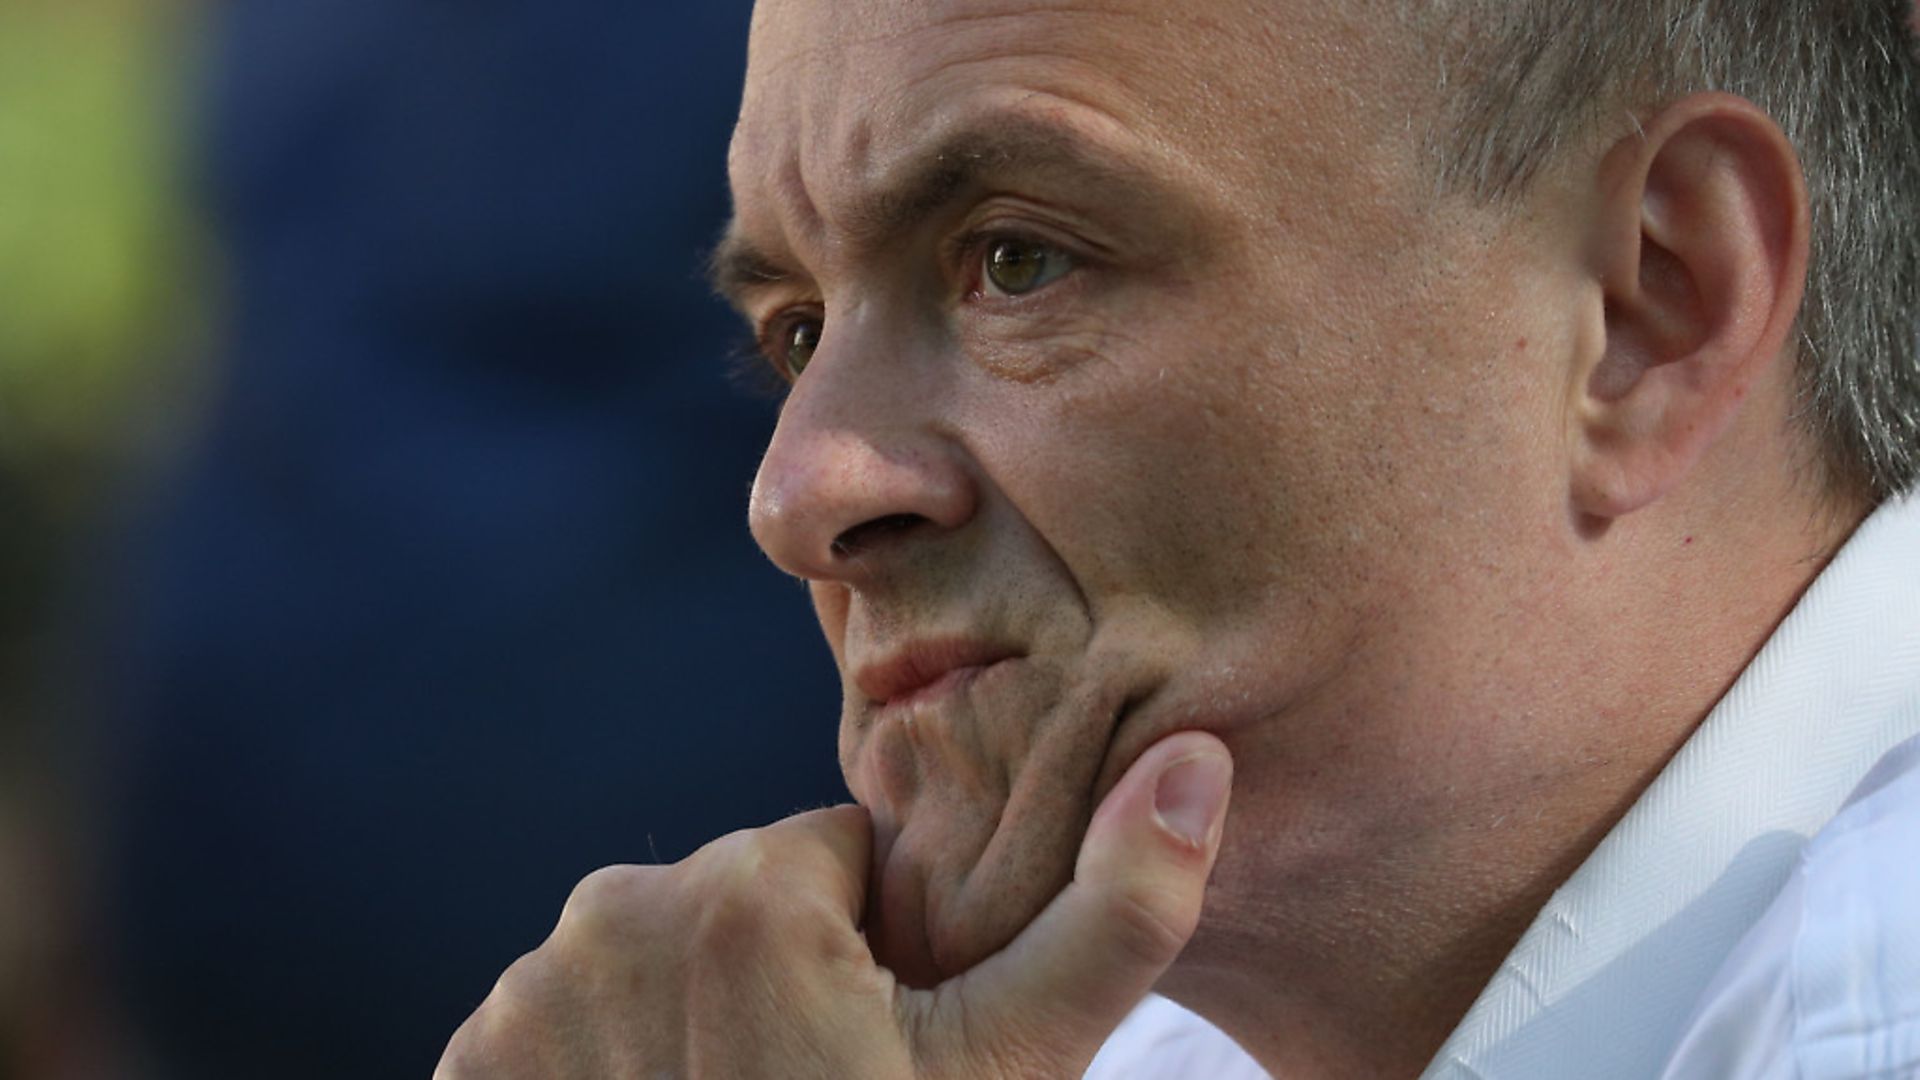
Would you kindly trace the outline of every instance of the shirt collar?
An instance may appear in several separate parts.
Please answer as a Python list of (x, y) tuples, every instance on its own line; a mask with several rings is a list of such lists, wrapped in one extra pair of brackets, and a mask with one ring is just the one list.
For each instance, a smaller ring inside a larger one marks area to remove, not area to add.
[(1804, 842), (1834, 815), (1876, 760), (1920, 729), (1920, 575), (1913, 566), (1920, 544), (1920, 497), (1890, 501), (1867, 520), (1813, 584), (1719, 705), (1584, 864), (1548, 902), (1425, 1073), (1427, 1079), (1555, 1077), (1604, 1080), (1657, 1075), (1694, 1003), (1725, 957), (1782, 887)]

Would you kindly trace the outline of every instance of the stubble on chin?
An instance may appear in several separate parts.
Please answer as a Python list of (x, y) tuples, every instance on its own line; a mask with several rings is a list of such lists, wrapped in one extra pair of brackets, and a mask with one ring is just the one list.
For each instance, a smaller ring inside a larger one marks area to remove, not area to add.
[(862, 719), (857, 739), (845, 749), (850, 787), (874, 815), (876, 846), (868, 909), (868, 937), (878, 959), (908, 986), (927, 986), (966, 971), (1013, 941), (1069, 882), (1114, 746), (1115, 729), (1138, 694), (1135, 683), (1084, 659), (1071, 667), (1028, 660), (1026, 672), (938, 717)]

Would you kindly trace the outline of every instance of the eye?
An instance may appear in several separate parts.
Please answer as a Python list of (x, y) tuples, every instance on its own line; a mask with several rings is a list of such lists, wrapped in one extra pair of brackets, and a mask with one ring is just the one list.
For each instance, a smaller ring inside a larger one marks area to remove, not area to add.
[(1020, 238), (1002, 238), (990, 242), (985, 251), (983, 271), (984, 281), (992, 291), (1010, 297), (1022, 296), (1060, 279), (1073, 268), (1072, 260), (1067, 254), (1048, 244)]
[(795, 319), (783, 328), (777, 341), (780, 359), (789, 378), (797, 378), (810, 363), (820, 343), (823, 330), (822, 323), (816, 319)]

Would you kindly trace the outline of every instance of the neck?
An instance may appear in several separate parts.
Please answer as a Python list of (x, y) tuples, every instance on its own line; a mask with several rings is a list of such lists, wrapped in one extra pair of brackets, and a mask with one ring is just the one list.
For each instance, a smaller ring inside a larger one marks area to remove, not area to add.
[[(1588, 828), (1568, 840), (1526, 823), (1556, 820), (1555, 799), (1516, 809), (1508, 819), (1482, 822), (1480, 850), (1463, 852), (1453, 869), (1407, 861), (1365, 878), (1332, 864), (1251, 895), (1235, 887), (1236, 879), (1253, 868), (1220, 867), (1201, 933), (1159, 990), (1227, 1032), (1275, 1078), (1418, 1076), (1553, 892), (1577, 868), (1633, 800), (1625, 795), (1606, 811), (1579, 807)], [(1636, 795), (1659, 771), (1656, 764), (1632, 787)]]
[[(1450, 716), (1434, 698), (1412, 704), (1424, 730), (1479, 740), (1468, 750), (1441, 751), (1429, 777), (1411, 771), (1405, 799), (1365, 802), (1367, 787), (1343, 793), (1317, 769), (1289, 764), (1289, 747), (1303, 730), (1353, 730), (1352, 714), (1277, 724), (1273, 743), (1234, 746), (1239, 769), (1234, 813), (1200, 933), (1159, 989), (1223, 1029), (1276, 1077), (1418, 1077), (1556, 889), (1579, 867), (1698, 727), (1860, 518), (1852, 515), (1815, 531), (1757, 545), (1755, 537), (1720, 534), (1725, 563), (1702, 574), (1678, 568), (1632, 605), (1555, 611), (1568, 638), (1554, 642), (1585, 661), (1498, 671), (1490, 682), (1537, 691), (1530, 701), (1496, 703), (1481, 695)], [(1619, 538), (1627, 550), (1592, 568), (1596, 579), (1617, 579), (1619, 558), (1644, 558), (1646, 545), (1670, 542), (1647, 531)], [(1604, 664), (1591, 656), (1595, 640), (1618, 646)]]

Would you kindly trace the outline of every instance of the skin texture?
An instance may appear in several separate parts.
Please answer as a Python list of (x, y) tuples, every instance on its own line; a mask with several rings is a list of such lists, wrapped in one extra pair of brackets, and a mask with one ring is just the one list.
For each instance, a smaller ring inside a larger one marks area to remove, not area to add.
[(1220, 839), (1232, 766), (1216, 739), (1187, 732), (1154, 746), (1117, 784), (1092, 820), (1070, 884), (1008, 949), (933, 991), (910, 990), (876, 962), (859, 932), (872, 850), (869, 815), (856, 806), (819, 811), (721, 839), (673, 867), (609, 867), (581, 882), (548, 941), (509, 968), (481, 1008), (456, 1032), (435, 1073), (436, 1080), (519, 1077), (528, 1080), (689, 1077), (788, 1077), (825, 1080), (920, 1077), (954, 1080), (1076, 1076), (1191, 936)]
[[(1791, 340), (1806, 264), (1806, 196), (1795, 157), (1771, 121), (1739, 98), (1689, 97), (1592, 133), (1513, 210), (1440, 199), (1413, 134), (1430, 105), (1408, 54), (1365, 5), (1087, 0), (765, 0), (756, 11), (744, 103), (730, 163), (737, 218), (717, 261), (721, 280), (783, 367), (797, 329), (818, 330), (754, 485), (750, 524), (772, 560), (806, 581), (846, 683), (840, 756), (872, 830), (858, 915), (872, 963), (907, 987), (946, 988), (1035, 952), (1022, 943), (1081, 881), (1098, 808), (1168, 739), (1216, 738), (1235, 763), (1233, 809), (1196, 933), (1157, 986), (1217, 1022), (1279, 1075), (1417, 1074), (1537, 909), (1685, 740), (1862, 514), (1810, 488), (1791, 414)], [(982, 267), (1005, 240), (1045, 247), (1058, 274), (1021, 296), (1000, 291)], [(917, 696), (884, 690), (919, 647), (918, 672), (979, 664)], [(614, 902), (629, 924), (663, 925), (647, 900)], [(671, 986), (626, 1007), (677, 1014)], [(752, 1039), (753, 1010), (734, 1009), (728, 1031)]]

